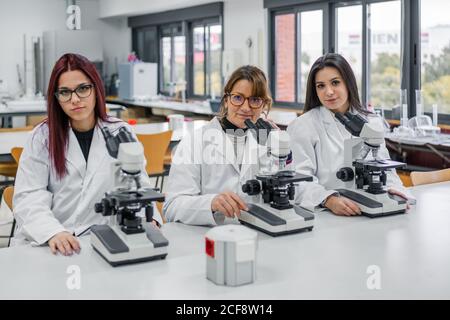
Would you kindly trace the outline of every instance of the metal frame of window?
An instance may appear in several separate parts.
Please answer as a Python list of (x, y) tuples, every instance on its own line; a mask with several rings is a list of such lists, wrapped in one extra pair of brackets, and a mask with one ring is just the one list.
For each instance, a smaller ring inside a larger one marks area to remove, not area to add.
[[(209, 30), (209, 26), (220, 25), (221, 27), (221, 57), (220, 59), (222, 62), (223, 56), (224, 39), (223, 34), (223, 19), (220, 17), (216, 18), (212, 18), (192, 21), (189, 24), (189, 44), (192, 46), (190, 51), (189, 62), (189, 70), (188, 93), (189, 96), (195, 98), (211, 98), (211, 82), (210, 80), (208, 89), (208, 84), (207, 77), (210, 77), (211, 64), (209, 42), (209, 34), (207, 38), (206, 34)], [(204, 86), (204, 95), (198, 95), (194, 93), (194, 67), (193, 58), (194, 60), (193, 38), (194, 28), (198, 27), (203, 27), (204, 31), (203, 43), (204, 57), (205, 56), (203, 69), (205, 74), (203, 88)], [(221, 86), (223, 86), (223, 78), (221, 75)]]
[[(186, 40), (185, 47), (186, 51), (185, 56), (185, 76), (187, 83), (186, 97), (192, 97), (191, 83), (192, 73), (192, 39), (190, 30), (191, 22), (213, 20), (222, 26), (222, 51), (224, 47), (223, 10), (223, 2), (214, 2), (197, 6), (156, 13), (130, 17), (128, 19), (128, 26), (132, 28), (132, 49), (137, 52), (137, 41), (139, 32), (149, 27), (157, 27), (157, 32), (158, 46), (157, 50), (158, 54), (158, 61), (154, 61), (159, 64), (158, 69), (159, 70), (158, 81), (159, 92), (165, 94), (169, 93), (163, 91), (162, 81), (162, 45), (161, 47), (162, 28), (175, 24), (182, 25), (184, 35)], [(171, 42), (172, 57), (174, 57), (173, 35)], [(174, 68), (171, 68), (171, 72), (174, 72)], [(206, 97), (204, 96), (195, 96), (198, 97)], [(221, 61), (222, 59), (222, 53), (221, 51)], [(223, 85), (223, 77), (221, 79)]]
[[(393, 1), (393, 0), (299, 0), (264, 0), (264, 6), (268, 9), (269, 33), (268, 37), (269, 49), (269, 66), (270, 84), (274, 97), (276, 96), (275, 87), (276, 74), (275, 43), (275, 17), (280, 14), (295, 13), (302, 11), (308, 11), (312, 6), (324, 10), (324, 24), (323, 29), (324, 45), (324, 52), (336, 52), (336, 8), (355, 5), (362, 5), (362, 81), (360, 91), (362, 99), (362, 103), (366, 104), (370, 95), (370, 76), (370, 37), (367, 26), (367, 5), (377, 3)], [(416, 115), (415, 90), (421, 88), (421, 47), (420, 36), (421, 32), (420, 19), (420, 0), (401, 0), (401, 50), (400, 54), (401, 64), (401, 89), (408, 89), (408, 117)], [(303, 104), (279, 101), (275, 100), (274, 105), (295, 109), (303, 108)], [(450, 124), (450, 114), (439, 113), (439, 123)], [(384, 115), (388, 118), (392, 117), (392, 110), (386, 110)], [(299, 40), (296, 26), (296, 41)], [(296, 90), (299, 85), (296, 79)], [(296, 55), (299, 48), (296, 45)], [(299, 68), (296, 61), (296, 71)], [(296, 102), (298, 100), (296, 91)]]
[[(186, 35), (186, 31), (185, 23), (182, 22), (178, 23), (174, 23), (163, 25), (159, 27), (158, 41), (159, 45), (159, 62), (160, 62), (158, 67), (160, 75), (159, 80), (159, 87), (160, 93), (169, 94), (169, 92), (163, 90), (164, 86), (163, 79), (164, 81), (163, 65), (162, 61), (163, 57), (163, 52), (162, 39), (166, 37), (170, 37), (171, 48), (170, 71), (170, 80), (172, 83), (175, 76), (175, 53), (174, 38), (178, 36), (185, 36), (185, 39), (187, 39)], [(174, 31), (176, 27), (177, 31)], [(186, 63), (185, 65), (185, 71), (186, 69)], [(186, 45), (185, 48), (186, 51)]]
[(275, 38), (275, 20), (278, 15), (294, 14), (295, 22), (295, 34), (294, 39), (295, 43), (294, 50), (295, 76), (294, 75), (295, 82), (294, 91), (295, 89), (294, 102), (289, 102), (277, 100), (274, 99), (274, 104), (294, 109), (303, 108), (304, 102), (298, 102), (298, 97), (301, 84), (299, 80), (299, 76), (301, 73), (301, 67), (298, 61), (298, 53), (301, 52), (301, 42), (300, 38), (301, 32), (301, 13), (310, 11), (321, 10), (323, 11), (322, 29), (323, 29), (323, 44), (322, 42), (323, 54), (329, 50), (329, 39), (328, 30), (330, 29), (329, 20), (329, 5), (323, 2), (321, 3), (310, 3), (292, 7), (279, 9), (269, 9), (269, 14), (271, 25), (269, 29), (269, 36), (270, 49), (269, 74), (271, 90), (274, 97), (276, 97), (276, 76), (277, 72), (276, 67), (276, 61), (275, 57), (276, 53)]

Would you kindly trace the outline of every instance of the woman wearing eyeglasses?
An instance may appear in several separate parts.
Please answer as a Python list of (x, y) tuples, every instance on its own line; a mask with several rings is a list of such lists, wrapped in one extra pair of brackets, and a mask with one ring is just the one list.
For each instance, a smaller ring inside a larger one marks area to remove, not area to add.
[[(106, 219), (100, 214), (94, 212), (94, 205), (101, 200), (105, 193), (115, 187), (111, 170), (111, 163), (114, 159), (109, 156), (100, 128), (106, 126), (113, 134), (127, 124), (118, 119), (110, 117), (106, 114), (105, 95), (101, 79), (93, 64), (83, 56), (75, 54), (65, 54), (56, 62), (50, 78), (47, 97), (48, 118), (34, 129), (22, 153), (16, 178), (13, 205), (17, 228), (12, 245), (30, 242), (35, 245), (48, 244), (53, 253), (59, 252), (64, 255), (69, 255), (80, 250), (80, 245), (77, 237), (89, 230), (91, 225), (105, 223)], [(143, 164), (141, 179), (144, 185), (150, 185)]]
[(255, 66), (244, 66), (235, 70), (225, 85), (219, 115), (211, 120), (209, 124), (197, 130), (190, 136), (183, 138), (176, 150), (172, 163), (168, 181), (164, 211), (166, 218), (170, 221), (177, 221), (188, 224), (201, 225), (214, 225), (224, 222), (224, 217), (233, 218), (239, 217), (240, 211), (247, 209), (246, 200), (246, 195), (242, 193), (241, 187), (248, 179), (253, 179), (259, 169), (258, 158), (264, 151), (251, 132), (247, 132), (245, 120), (249, 119), (255, 123), (263, 114), (267, 115), (272, 103), (265, 74)]
[[(336, 177), (336, 172), (343, 167), (344, 159), (344, 141), (352, 136), (335, 117), (336, 112), (342, 113), (349, 112), (360, 115), (370, 121), (379, 121), (378, 117), (373, 117), (369, 111), (360, 103), (355, 76), (349, 64), (340, 54), (329, 53), (316, 60), (312, 66), (308, 77), (304, 113), (289, 125), (287, 130), (290, 135), (293, 155), (293, 162), (299, 172), (315, 177), (313, 182), (301, 183), (297, 195), (297, 200), (303, 207), (312, 210), (328, 209), (336, 215), (351, 216), (362, 214), (356, 202), (340, 195), (335, 189), (344, 188), (344, 183)], [(387, 171), (387, 184), (390, 193), (395, 194), (407, 199), (409, 195), (395, 171)], [(389, 153), (384, 144), (379, 149), (379, 156), (384, 159), (389, 158)]]

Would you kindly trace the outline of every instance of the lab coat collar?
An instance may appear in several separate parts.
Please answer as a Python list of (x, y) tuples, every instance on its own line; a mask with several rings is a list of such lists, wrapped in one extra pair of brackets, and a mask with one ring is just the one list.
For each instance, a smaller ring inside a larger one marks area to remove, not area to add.
[(109, 156), (105, 141), (102, 133), (100, 128), (105, 125), (100, 119), (95, 127), (88, 158), (87, 167), (84, 186), (87, 186), (95, 174), (97, 172), (98, 172), (100, 167), (104, 165), (105, 159)]
[(335, 115), (330, 110), (323, 106), (322, 105), (319, 109), (320, 115), (323, 122), (323, 123), (328, 125), (331, 124), (335, 122)]
[(245, 177), (247, 173), (250, 169), (256, 165), (259, 169), (259, 158), (261, 154), (267, 152), (267, 147), (265, 146), (259, 145), (256, 139), (249, 129), (247, 132), (247, 138), (246, 145), (244, 150), (243, 161), (241, 168), (240, 176)]
[(205, 126), (205, 129), (213, 128), (219, 130), (221, 134), (220, 133), (221, 143), (216, 142), (218, 147), (216, 149), (219, 154), (222, 155), (225, 161), (225, 164), (231, 164), (235, 170), (239, 173), (239, 169), (236, 161), (236, 157), (234, 149), (233, 143), (223, 130), (223, 129), (217, 117), (211, 119), (210, 126)]
[(321, 119), (327, 134), (329, 136), (330, 140), (334, 141), (337, 143), (342, 143), (343, 140), (344, 142), (344, 137), (341, 132), (336, 121), (334, 113), (322, 105), (320, 108), (319, 106), (320, 117)]
[(73, 131), (71, 126), (69, 124), (68, 135), (68, 147), (66, 157), (68, 163), (73, 166), (83, 179), (85, 177), (86, 169), (86, 161), (84, 158), (81, 148), (77, 139)]
[(225, 148), (217, 148), (219, 153), (223, 156), (227, 164), (231, 164), (236, 171), (241, 177), (245, 177), (248, 171), (254, 166), (259, 164), (259, 156), (267, 151), (266, 146), (259, 145), (256, 139), (250, 130), (247, 130), (246, 135), (246, 143), (244, 148), (243, 161), (240, 171), (237, 162), (237, 157), (234, 148), (233, 143), (223, 130), (222, 126), (217, 118), (211, 119), (211, 127), (218, 129), (222, 133), (225, 144)]
[(108, 152), (101, 132), (100, 127), (104, 125), (102, 121), (99, 120), (95, 127), (91, 143), (87, 164), (78, 141), (71, 127), (69, 127), (69, 141), (66, 159), (77, 171), (84, 181), (83, 185), (87, 185), (95, 173), (104, 161)]

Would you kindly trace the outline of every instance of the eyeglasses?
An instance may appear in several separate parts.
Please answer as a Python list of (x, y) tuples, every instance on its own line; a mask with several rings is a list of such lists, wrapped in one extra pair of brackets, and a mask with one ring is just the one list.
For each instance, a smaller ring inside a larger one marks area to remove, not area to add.
[(55, 93), (56, 98), (61, 102), (67, 102), (71, 100), (72, 98), (72, 94), (75, 93), (80, 99), (82, 98), (86, 98), (90, 96), (92, 92), (93, 84), (83, 84), (79, 86), (76, 89), (72, 90), (64, 88), (57, 91)]
[(260, 97), (252, 97), (254, 96), (248, 97), (244, 97), (243, 95), (239, 94), (227, 93), (226, 96), (230, 97), (230, 102), (235, 106), (242, 106), (245, 102), (245, 100), (248, 100), (248, 104), (250, 108), (255, 109), (259, 109), (264, 103), (265, 101), (266, 100)]

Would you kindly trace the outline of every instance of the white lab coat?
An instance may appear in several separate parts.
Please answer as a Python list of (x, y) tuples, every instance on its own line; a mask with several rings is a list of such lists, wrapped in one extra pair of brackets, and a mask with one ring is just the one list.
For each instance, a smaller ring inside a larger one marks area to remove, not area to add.
[[(14, 214), (17, 221), (17, 229), (11, 245), (24, 244), (30, 242), (34, 245), (40, 245), (45, 243), (58, 232), (66, 231), (78, 235), (94, 224), (108, 223), (108, 218), (94, 211), (94, 204), (100, 201), (106, 192), (112, 190), (114, 186), (114, 179), (111, 169), (111, 163), (115, 160), (108, 153), (100, 127), (107, 126), (113, 135), (123, 126), (130, 126), (119, 119), (109, 118), (116, 123), (104, 122), (100, 120), (94, 131), (87, 163), (86, 162), (77, 139), (73, 131), (69, 127), (68, 148), (66, 155), (66, 163), (67, 173), (60, 181), (52, 168), (48, 150), (48, 126), (44, 124), (39, 126), (34, 129), (22, 153), (16, 178), (13, 202)], [(141, 180), (143, 186), (151, 186), (143, 162)], [(161, 222), (160, 214), (155, 210), (154, 219)]]
[[(334, 189), (345, 187), (344, 182), (340, 180), (336, 177), (336, 172), (343, 167), (344, 159), (344, 141), (352, 136), (336, 118), (333, 113), (323, 106), (313, 109), (302, 115), (289, 124), (287, 130), (291, 139), (291, 147), (293, 154), (293, 165), (297, 172), (313, 176), (314, 181), (300, 183), (296, 194), (296, 202), (303, 207), (312, 211), (317, 210), (319, 205), (330, 195), (334, 193)], [(387, 180), (386, 185), (404, 193), (408, 194), (397, 174), (393, 170), (387, 173)], [(389, 154), (384, 143), (379, 150), (379, 156), (385, 159), (389, 158)], [(368, 121), (380, 121), (380, 118), (371, 116)]]
[(184, 137), (176, 149), (169, 174), (165, 203), (163, 211), (168, 221), (177, 221), (194, 225), (215, 225), (224, 223), (224, 217), (222, 213), (212, 213), (211, 208), (211, 203), (214, 197), (223, 191), (231, 191), (236, 193), (245, 201), (250, 201), (250, 197), (242, 192), (241, 187), (248, 179), (255, 179), (255, 175), (258, 171), (260, 157), (264, 156), (267, 150), (265, 146), (259, 146), (253, 135), (249, 130), (246, 134), (247, 138), (245, 143), (241, 168), (239, 168), (232, 141), (223, 130), (218, 119), (214, 118), (207, 125), (194, 131), (192, 135)]

